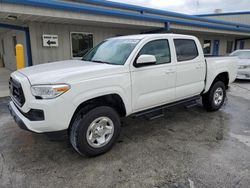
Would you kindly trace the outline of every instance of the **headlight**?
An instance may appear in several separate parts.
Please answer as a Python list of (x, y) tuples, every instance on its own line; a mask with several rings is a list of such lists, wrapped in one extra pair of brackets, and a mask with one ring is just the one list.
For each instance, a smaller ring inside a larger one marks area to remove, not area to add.
[(245, 69), (250, 68), (250, 65), (241, 65), (237, 68), (241, 69)]
[(31, 89), (32, 95), (38, 98), (43, 99), (52, 99), (57, 97), (68, 91), (70, 88), (70, 86), (66, 84), (59, 84), (57, 85), (35, 85), (31, 87)]

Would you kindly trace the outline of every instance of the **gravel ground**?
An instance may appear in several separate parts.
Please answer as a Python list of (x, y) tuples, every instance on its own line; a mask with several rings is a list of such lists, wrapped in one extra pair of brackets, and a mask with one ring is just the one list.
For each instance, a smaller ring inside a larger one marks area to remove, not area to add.
[(225, 106), (219, 112), (208, 113), (199, 105), (189, 109), (181, 108), (175, 108), (166, 111), (164, 117), (150, 121), (143, 119), (134, 119), (128, 118), (123, 120), (122, 132), (119, 141), (111, 151), (101, 156), (93, 158), (82, 157), (73, 150), (67, 140), (56, 142), (49, 141), (46, 136), (27, 132), (19, 129), (9, 114), (7, 107), (9, 98), (0, 98), (0, 187), (26, 187), (97, 187), (160, 187), (164, 188), (171, 187), (209, 187), (249, 187), (250, 183), (250, 82), (238, 81), (232, 85), (228, 95), (228, 99)]

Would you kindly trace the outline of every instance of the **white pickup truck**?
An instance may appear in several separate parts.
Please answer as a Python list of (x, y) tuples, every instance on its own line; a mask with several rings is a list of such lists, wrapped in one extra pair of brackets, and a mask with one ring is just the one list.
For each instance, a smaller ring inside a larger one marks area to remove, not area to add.
[(141, 115), (154, 112), (167, 107), (196, 100), (201, 97), (205, 108), (209, 111), (215, 111), (221, 108), (224, 102), (228, 85), (235, 80), (237, 71), (237, 59), (234, 57), (212, 58), (205, 59), (202, 48), (197, 38), (193, 36), (172, 34), (150, 34), (146, 35), (135, 35), (118, 37), (105, 40), (91, 50), (80, 60), (70, 60), (34, 66), (19, 70), (11, 74), (10, 83), (10, 93), (12, 100), (9, 105), (10, 112), (19, 126), (23, 129), (38, 133), (48, 133), (67, 130), (71, 144), (77, 152), (91, 156), (95, 156), (110, 150), (115, 143), (120, 133), (120, 118), (132, 115)]

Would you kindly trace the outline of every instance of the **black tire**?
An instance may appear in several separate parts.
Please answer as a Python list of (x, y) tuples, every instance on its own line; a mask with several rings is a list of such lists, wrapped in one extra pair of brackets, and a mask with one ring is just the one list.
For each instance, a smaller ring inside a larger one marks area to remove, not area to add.
[[(202, 96), (202, 101), (204, 108), (208, 111), (216, 111), (220, 109), (224, 103), (226, 96), (226, 88), (225, 84), (221, 81), (218, 81), (213, 84), (208, 92)], [(215, 93), (218, 88), (221, 88), (223, 93), (222, 101), (218, 104), (217, 105), (214, 99)]]
[[(99, 106), (101, 107), (96, 107), (86, 111), (87, 107), (84, 108), (79, 111), (76, 115), (72, 123), (71, 128), (69, 133), (70, 141), (73, 147), (79, 154), (84, 155), (91, 157), (100, 155), (110, 150), (116, 142), (119, 136), (120, 132), (121, 123), (120, 122), (120, 117), (118, 113), (112, 108), (107, 106)], [(103, 116), (108, 117), (111, 121), (112, 119), (114, 129), (113, 130), (113, 136), (111, 137), (109, 142), (105, 145), (101, 147), (97, 148), (92, 147), (88, 142), (87, 137), (86, 135), (89, 127), (94, 120), (98, 118)]]

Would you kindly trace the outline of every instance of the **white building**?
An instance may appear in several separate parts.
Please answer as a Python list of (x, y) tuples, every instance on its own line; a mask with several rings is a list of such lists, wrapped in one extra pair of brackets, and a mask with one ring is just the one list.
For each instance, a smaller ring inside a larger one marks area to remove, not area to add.
[[(225, 21), (229, 22), (233, 22), (241, 24), (250, 25), (250, 11), (245, 11), (243, 12), (235, 12), (221, 13), (207, 14), (197, 15), (200, 17), (213, 19)], [(235, 42), (235, 49), (250, 49), (250, 37), (244, 37), (240, 38), (237, 38)]]
[[(19, 43), (23, 44), (25, 48), (25, 60), (27, 66), (61, 60), (79, 58), (90, 48), (108, 37), (131, 34), (147, 33), (166, 32), (186, 34), (196, 35), (204, 46), (204, 51), (206, 55), (226, 55), (235, 49), (235, 44), (240, 40), (250, 37), (250, 24), (236, 20), (223, 20), (207, 18), (204, 16), (195, 16), (160, 10), (106, 1), (94, 0), (77, 0), (73, 1), (65, 0), (58, 1), (52, 0), (0, 0), (0, 56), (6, 67), (11, 70), (15, 70), (15, 45)], [(241, 46), (237, 45), (238, 49)]]

